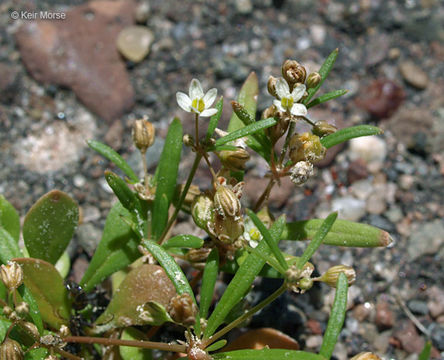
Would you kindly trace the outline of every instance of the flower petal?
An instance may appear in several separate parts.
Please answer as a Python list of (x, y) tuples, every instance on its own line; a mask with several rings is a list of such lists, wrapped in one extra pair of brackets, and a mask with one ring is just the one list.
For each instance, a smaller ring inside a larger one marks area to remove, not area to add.
[(200, 116), (203, 117), (209, 117), (217, 113), (217, 109), (213, 108), (209, 108), (211, 109), (207, 109), (200, 113)]
[(189, 89), (189, 96), (191, 100), (197, 99), (195, 98), (201, 99), (204, 95), (200, 81), (196, 79), (192, 79)]
[(294, 88), (291, 94), (291, 95), (295, 102), (299, 101), (303, 96), (306, 90), (306, 86), (304, 84), (300, 84)]
[(191, 112), (191, 100), (189, 97), (189, 96), (182, 92), (177, 92), (176, 95), (177, 102), (180, 107), (184, 110), (188, 112)]
[(207, 92), (203, 98), (204, 104), (205, 104), (205, 108), (209, 108), (214, 102), (216, 98), (217, 94), (217, 90), (216, 88), (212, 88)]
[(276, 83), (275, 87), (277, 96), (281, 99), (287, 97), (289, 97), (290, 93), (289, 91), (289, 87), (287, 83), (283, 78), (279, 78)]
[(308, 111), (305, 105), (298, 103), (297, 103), (293, 105), (291, 109), (291, 114), (297, 116), (303, 116), (307, 115)]
[(281, 103), (282, 102), (278, 100), (274, 100), (273, 103), (277, 108), (279, 110), (277, 111), (286, 112), (286, 109), (283, 108)]

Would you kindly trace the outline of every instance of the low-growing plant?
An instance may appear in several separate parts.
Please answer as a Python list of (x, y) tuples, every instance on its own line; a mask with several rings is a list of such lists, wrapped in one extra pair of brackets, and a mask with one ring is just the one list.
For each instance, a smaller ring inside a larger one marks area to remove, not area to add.
[[(387, 232), (371, 226), (338, 219), (335, 211), (324, 219), (287, 222), (285, 214), (275, 218), (267, 206), (270, 192), (287, 175), (296, 186), (303, 186), (314, 174), (314, 164), (323, 159), (328, 148), (352, 138), (382, 133), (377, 127), (362, 125), (338, 130), (326, 121), (313, 122), (308, 115), (309, 108), (345, 94), (345, 90), (338, 90), (313, 98), (327, 77), (338, 54), (336, 49), (328, 57), (318, 72), (306, 74), (306, 69), (294, 60), (284, 61), (281, 78), (270, 77), (267, 90), (274, 99), (273, 104), (265, 110), (260, 120), (256, 119), (258, 81), (254, 72), (247, 78), (236, 101), (231, 102), (234, 111), (227, 130), (218, 129), (223, 106), (222, 96), (212, 108), (218, 94), (215, 88), (205, 93), (197, 79), (191, 81), (188, 95), (181, 92), (176, 94), (179, 107), (194, 116), (195, 134), (183, 134), (182, 123), (177, 117), (170, 124), (158, 166), (152, 175), (147, 171), (146, 152), (155, 140), (155, 128), (146, 118), (135, 121), (132, 140), (142, 156), (143, 174), (141, 179), (122, 157), (109, 146), (93, 140), (88, 141), (89, 147), (102, 155), (122, 171), (124, 178), (111, 171), (105, 171), (105, 178), (117, 198), (107, 217), (100, 242), (79, 285), (64, 280), (70, 269), (66, 249), (79, 222), (79, 208), (76, 202), (64, 192), (54, 190), (43, 196), (29, 209), (21, 228), (18, 213), (4, 197), (0, 197), (0, 258), (1, 264), (0, 301), (0, 359), (55, 359), (61, 357), (69, 359), (141, 359), (164, 358), (176, 353), (191, 360), (215, 359), (330, 359), (345, 319), (348, 287), (355, 281), (355, 271), (350, 267), (337, 264), (319, 277), (313, 276), (314, 266), (309, 261), (320, 245), (355, 247), (385, 247), (393, 241)], [(223, 351), (226, 341), (224, 336), (287, 291), (303, 293), (309, 290), (315, 282), (324, 282), (337, 290), (319, 354), (297, 350), (264, 348)], [(253, 151), (268, 163), (267, 186), (259, 190), (256, 202), (247, 210), (241, 203), (245, 169)], [(282, 279), (281, 286), (262, 301), (247, 310), (240, 310), (239, 305), (258, 276)], [(189, 234), (170, 236), (180, 211), (190, 214), (196, 226), (207, 234), (204, 238)], [(183, 144), (192, 149), (194, 157), (185, 185), (177, 182)], [(163, 342), (149, 341), (169, 322), (181, 327), (184, 337)], [(280, 240), (311, 240), (300, 257), (285, 253), (278, 246)], [(192, 184), (201, 161), (206, 163), (212, 179), (206, 190)], [(97, 286), (111, 277), (111, 300), (105, 309), (99, 309)], [(221, 298), (215, 296), (215, 285), (222, 272), (233, 275)], [(296, 133), (297, 122), (304, 122), (311, 126), (311, 132)], [(209, 117), (206, 134), (199, 134), (199, 122)], [(209, 156), (216, 153), (222, 166), (216, 170)], [(378, 358), (370, 353), (361, 353), (355, 359)], [(19, 233), (23, 233), (24, 247), (19, 247)]]

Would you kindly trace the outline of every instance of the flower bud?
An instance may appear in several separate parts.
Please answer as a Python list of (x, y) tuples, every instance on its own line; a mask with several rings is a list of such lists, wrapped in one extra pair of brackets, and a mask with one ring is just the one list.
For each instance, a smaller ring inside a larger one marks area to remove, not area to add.
[(320, 74), (316, 72), (313, 72), (309, 74), (307, 78), (306, 83), (307, 88), (314, 88), (319, 85), (320, 81), (321, 83), (322, 78)]
[(195, 319), (197, 312), (197, 308), (191, 296), (187, 293), (183, 293), (172, 298), (168, 306), (168, 312), (172, 319), (176, 322), (184, 325), (185, 326), (190, 326), (195, 323)]
[(194, 221), (197, 226), (202, 229), (208, 231), (208, 224), (214, 221), (214, 206), (213, 202), (207, 194), (201, 194), (196, 197), (191, 207), (191, 214)]
[(0, 346), (0, 358), (1, 360), (5, 359), (6, 360), (20, 360), (24, 359), (24, 354), (22, 349), (19, 343), (9, 338), (6, 338)]
[(0, 278), (3, 282), (6, 287), (11, 291), (16, 289), (22, 284), (23, 280), (23, 272), (21, 266), (15, 262), (12, 261), (5, 265), (1, 265), (0, 270)]
[[(277, 120), (276, 124), (264, 130), (268, 136), (273, 144), (277, 142), (285, 133), (287, 130), (290, 123), (291, 118), (292, 117), (287, 114), (283, 112), (278, 112), (276, 111), (273, 116)], [(274, 105), (272, 107), (276, 108)], [(266, 110), (266, 111), (271, 108), (271, 107)]]
[(307, 133), (293, 135), (290, 141), (289, 146), (290, 150), (289, 155), (293, 163), (296, 163), (300, 161), (308, 161), (313, 163), (322, 160), (324, 157), (326, 152), (326, 148), (322, 145), (318, 136), (305, 132)]
[(343, 265), (336, 265), (338, 266), (334, 266), (327, 270), (327, 272), (322, 275), (318, 280), (323, 282), (330, 286), (331, 287), (336, 288), (338, 278), (339, 278), (340, 273), (344, 273), (347, 278), (348, 282), (348, 285), (351, 286), (355, 281), (356, 277), (356, 273), (354, 269), (352, 267)]
[(139, 149), (141, 153), (146, 153), (147, 149), (154, 143), (155, 133), (155, 129), (152, 123), (147, 120), (147, 118), (143, 118), (135, 121), (133, 125), (132, 134), (134, 145)]
[(184, 134), (183, 139), (182, 138), (183, 142), (184, 145), (189, 147), (194, 146), (194, 138), (189, 134)]
[(13, 311), (13, 309), (12, 308), (8, 306), (4, 306), (3, 309), (3, 315), (6, 315), (4, 316), (9, 317), (10, 315)]
[(312, 129), (313, 134), (318, 135), (316, 136), (322, 137), (336, 132), (337, 130), (336, 126), (333, 125), (324, 120), (323, 120), (316, 122), (314, 127)]
[(362, 352), (356, 355), (352, 358), (349, 360), (380, 360), (382, 359), (378, 356), (370, 352)]
[(65, 325), (61, 325), (59, 329), (59, 335), (62, 337), (66, 337), (70, 335), (71, 333), (69, 327), (68, 327)]
[(18, 314), (24, 316), (22, 315), (27, 315), (29, 312), (29, 304), (25, 302), (22, 302), (18, 304), (15, 309)]
[(214, 201), (215, 209), (219, 215), (223, 217), (227, 216), (232, 217), (239, 216), (241, 211), (241, 205), (238, 196), (231, 190), (227, 187), (222, 185), (218, 185), (214, 197)]
[(21, 324), (22, 328), (36, 341), (38, 341), (40, 337), (40, 335), (36, 325), (30, 322), (24, 322), (22, 323)]
[(294, 60), (287, 60), (283, 63), (282, 68), (282, 74), (285, 80), (290, 84), (300, 83), (304, 83), (306, 78), (306, 69), (296, 61)]
[(186, 255), (186, 259), (191, 262), (195, 263), (200, 262), (205, 262), (211, 250), (210, 248), (202, 248), (198, 249), (190, 249)]
[(311, 176), (313, 176), (314, 172), (312, 163), (305, 161), (298, 161), (290, 170), (290, 178), (293, 183), (298, 186), (300, 186), (306, 183)]
[(267, 89), (270, 95), (274, 96), (272, 97), (277, 97), (276, 88), (276, 83), (278, 79), (272, 76), (270, 76), (267, 83)]
[(298, 286), (301, 290), (302, 291), (306, 291), (310, 289), (313, 285), (313, 280), (310, 278), (301, 278), (303, 279), (299, 280), (299, 284)]
[(245, 149), (241, 148), (237, 148), (237, 150), (223, 150), (217, 153), (217, 154), (223, 165), (226, 168), (233, 171), (241, 171), (245, 170), (245, 166), (246, 162), (250, 159), (250, 155)]

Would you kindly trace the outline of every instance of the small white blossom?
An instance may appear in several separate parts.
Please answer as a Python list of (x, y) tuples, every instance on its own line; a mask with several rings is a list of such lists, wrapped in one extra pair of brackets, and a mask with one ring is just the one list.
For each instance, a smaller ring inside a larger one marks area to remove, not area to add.
[(306, 86), (304, 84), (300, 84), (293, 88), (293, 90), (290, 94), (290, 89), (288, 84), (283, 78), (279, 78), (276, 83), (275, 87), (276, 91), (276, 95), (279, 100), (274, 100), (274, 104), (278, 109), (280, 111), (290, 111), (291, 114), (297, 116), (303, 116), (307, 115), (307, 110), (306, 106), (300, 103), (296, 103), (303, 97), (306, 90)]
[(244, 222), (244, 230), (243, 237), (248, 243), (250, 247), (255, 248), (263, 238), (262, 234), (260, 232), (253, 222), (249, 217), (245, 217)]
[(290, 178), (292, 182), (298, 186), (301, 186), (308, 181), (309, 178), (314, 175), (313, 165), (312, 163), (305, 161), (299, 161), (291, 168), (290, 173)]
[(203, 117), (208, 117), (214, 115), (218, 110), (214, 108), (210, 108), (214, 102), (216, 98), (217, 94), (217, 89), (215, 88), (210, 89), (206, 94), (204, 94), (200, 81), (196, 79), (193, 79), (190, 84), (189, 91), (189, 95), (182, 92), (176, 92), (176, 98), (179, 106), (185, 111), (198, 114)]

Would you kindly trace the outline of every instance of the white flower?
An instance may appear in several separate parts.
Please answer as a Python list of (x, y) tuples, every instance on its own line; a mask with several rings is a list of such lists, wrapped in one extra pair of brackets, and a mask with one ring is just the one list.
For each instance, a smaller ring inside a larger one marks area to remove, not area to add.
[(178, 104), (182, 109), (188, 112), (196, 113), (203, 117), (208, 117), (214, 115), (218, 110), (214, 108), (210, 108), (214, 102), (216, 98), (217, 94), (217, 89), (215, 88), (210, 89), (206, 94), (204, 94), (200, 81), (196, 79), (193, 79), (190, 84), (189, 91), (189, 96), (182, 92), (177, 92), (176, 97)]
[(260, 232), (253, 222), (249, 217), (245, 217), (244, 220), (244, 230), (243, 237), (248, 243), (250, 247), (255, 248), (263, 238), (262, 234)]
[(307, 115), (307, 110), (306, 106), (300, 103), (297, 103), (303, 96), (306, 90), (306, 86), (304, 84), (300, 84), (293, 88), (293, 91), (290, 93), (289, 85), (287, 83), (283, 78), (279, 78), (276, 83), (275, 87), (278, 100), (274, 100), (274, 105), (281, 111), (290, 111), (291, 114), (297, 116), (303, 116)]

